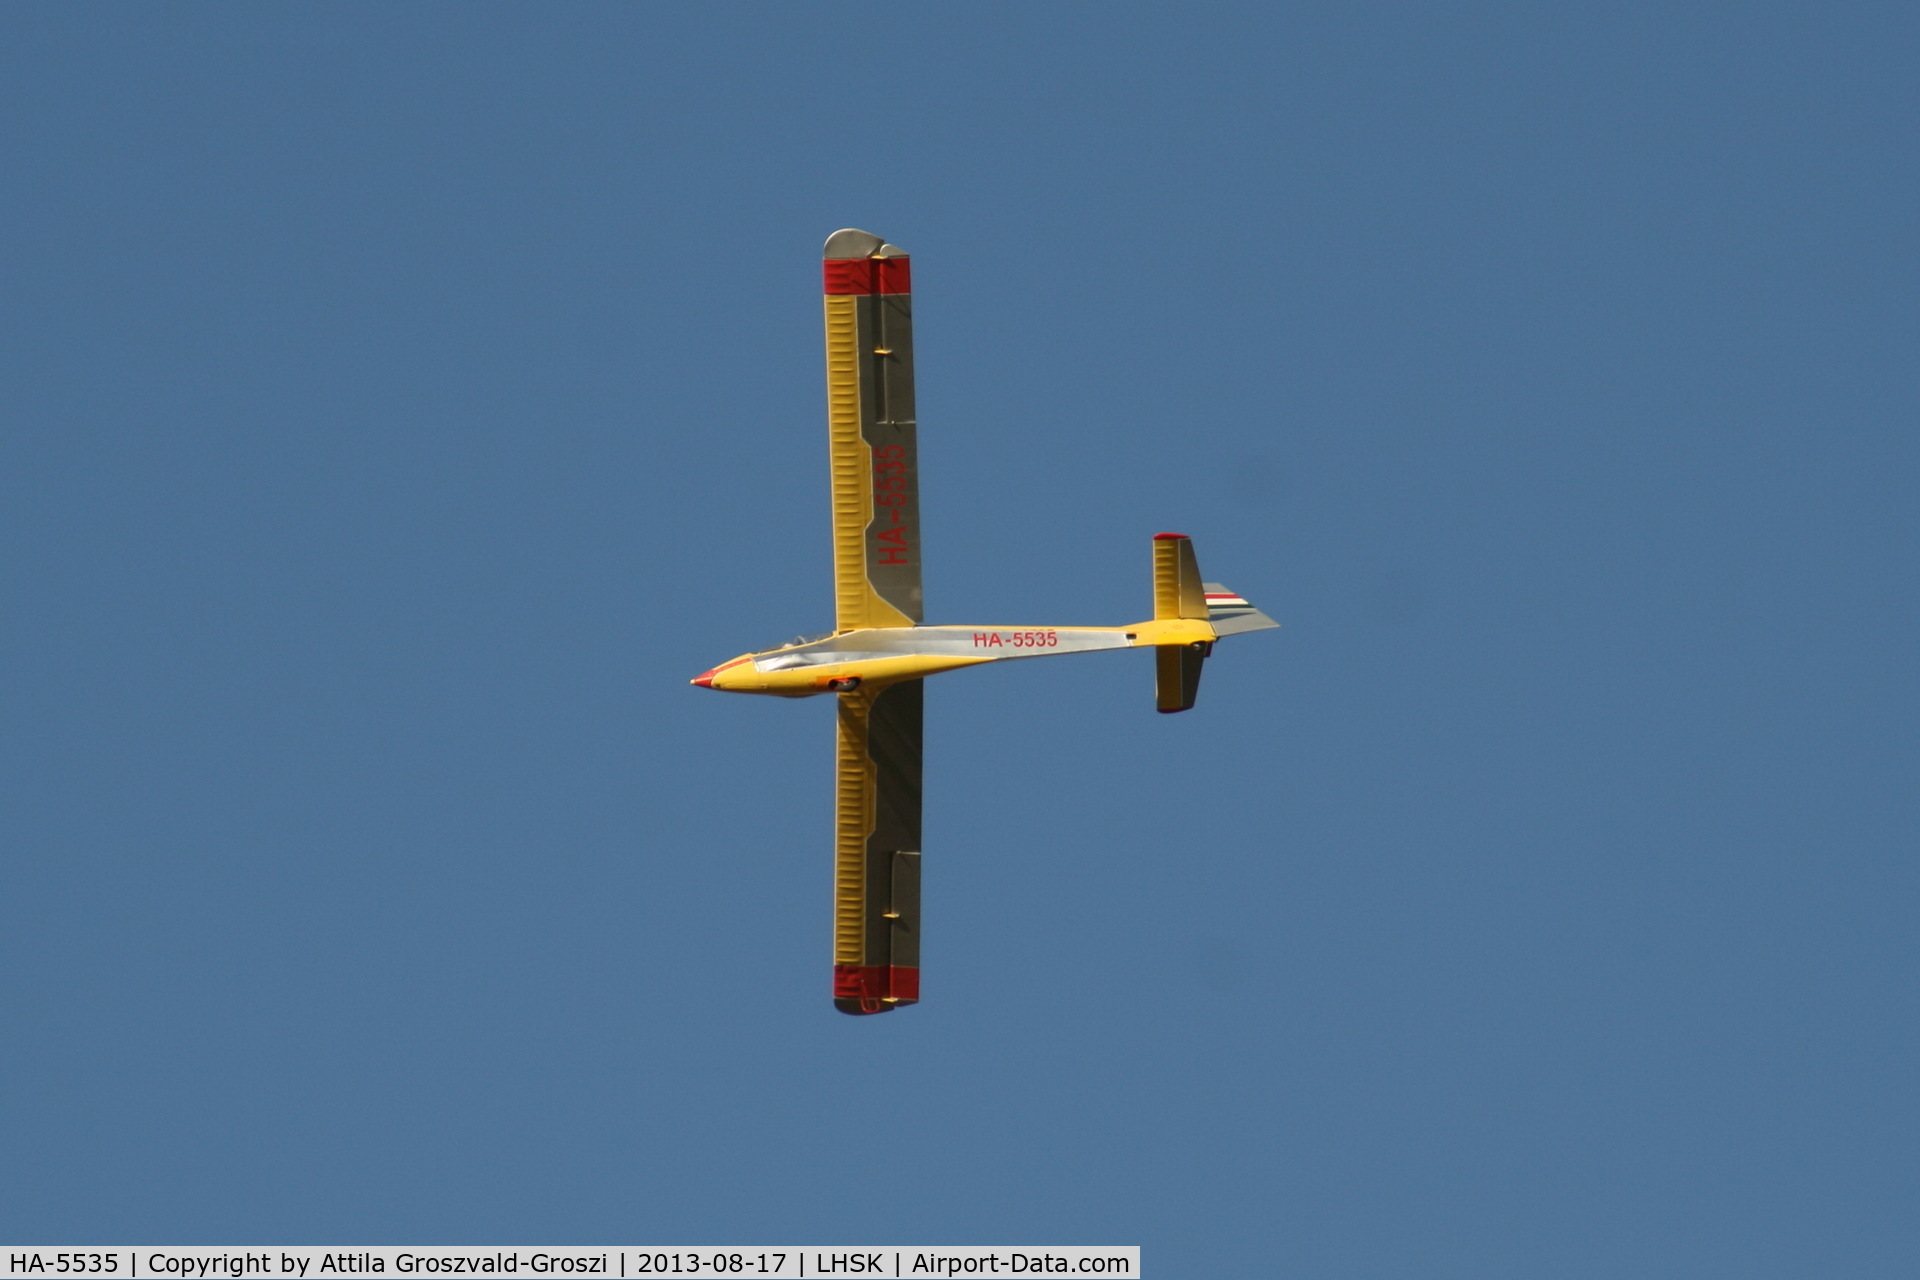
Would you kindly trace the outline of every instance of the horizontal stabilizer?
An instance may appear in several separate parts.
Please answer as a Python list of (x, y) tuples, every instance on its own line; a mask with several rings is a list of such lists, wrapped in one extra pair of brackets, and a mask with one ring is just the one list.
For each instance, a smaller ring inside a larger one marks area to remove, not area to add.
[(1221, 636), (1279, 627), (1278, 623), (1222, 584), (1206, 582), (1203, 586), (1210, 623), (1217, 635)]
[(1189, 644), (1155, 646), (1156, 674), (1156, 709), (1163, 713), (1174, 713), (1190, 709), (1195, 705), (1203, 664), (1212, 646), (1204, 641)]
[(1188, 619), (1205, 620), (1208, 613), (1191, 540), (1185, 535), (1176, 533), (1155, 534), (1153, 541), (1154, 614), (1155, 620)]

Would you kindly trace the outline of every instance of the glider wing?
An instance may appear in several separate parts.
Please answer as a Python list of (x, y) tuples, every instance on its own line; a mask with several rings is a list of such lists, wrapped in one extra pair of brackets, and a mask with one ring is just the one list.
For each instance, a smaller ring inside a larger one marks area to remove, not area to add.
[(835, 232), (825, 244), (824, 276), (837, 630), (914, 625), (923, 619), (909, 260), (903, 251), (864, 231), (849, 229)]
[(880, 1013), (919, 999), (920, 869), (923, 680), (917, 679), (839, 694), (835, 885), (834, 1003), (848, 1014)]

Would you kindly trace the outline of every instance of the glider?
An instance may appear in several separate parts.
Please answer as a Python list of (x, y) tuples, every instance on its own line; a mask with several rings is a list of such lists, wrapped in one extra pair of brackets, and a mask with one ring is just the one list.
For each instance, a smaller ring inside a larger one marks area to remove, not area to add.
[(1191, 542), (1184, 534), (1158, 533), (1152, 541), (1153, 617), (1124, 627), (923, 625), (909, 258), (902, 250), (867, 232), (847, 228), (831, 235), (823, 252), (836, 618), (834, 631), (733, 658), (696, 677), (691, 684), (717, 690), (791, 697), (836, 693), (838, 705), (833, 1003), (845, 1014), (881, 1013), (919, 1000), (923, 679), (931, 675), (990, 662), (1123, 648), (1151, 648), (1155, 654), (1157, 710), (1169, 714), (1193, 707), (1203, 664), (1218, 637), (1280, 625), (1223, 586), (1202, 582)]

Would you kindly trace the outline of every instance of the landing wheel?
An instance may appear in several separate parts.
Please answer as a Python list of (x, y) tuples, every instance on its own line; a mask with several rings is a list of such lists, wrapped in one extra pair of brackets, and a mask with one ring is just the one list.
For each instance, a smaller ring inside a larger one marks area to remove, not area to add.
[(848, 692), (858, 689), (862, 682), (861, 678), (856, 676), (828, 680), (826, 687), (830, 690), (836, 692)]

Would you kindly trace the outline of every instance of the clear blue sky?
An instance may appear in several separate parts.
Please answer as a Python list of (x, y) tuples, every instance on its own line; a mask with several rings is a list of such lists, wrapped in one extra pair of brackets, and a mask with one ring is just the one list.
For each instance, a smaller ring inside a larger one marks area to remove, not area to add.
[[(1910, 1277), (1920, 1265), (1916, 895), (1916, 14), (1910, 5), (11, 5), (0, 15), (4, 412), (0, 446), (0, 1239), (85, 1242), (1140, 1243), (1157, 1277)], [(718, 696), (685, 683), (713, 662), (830, 621), (818, 244), (855, 224), (914, 252), (929, 620), (1118, 624), (1147, 611), (1150, 534), (1193, 534), (1203, 567), (1287, 624), (1222, 646), (1192, 714), (1155, 716), (1144, 655), (1100, 655), (940, 677), (928, 690), (926, 1002), (894, 1017), (848, 1020), (828, 1005), (830, 706)]]

